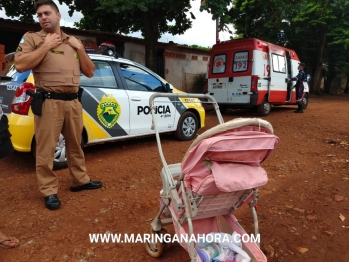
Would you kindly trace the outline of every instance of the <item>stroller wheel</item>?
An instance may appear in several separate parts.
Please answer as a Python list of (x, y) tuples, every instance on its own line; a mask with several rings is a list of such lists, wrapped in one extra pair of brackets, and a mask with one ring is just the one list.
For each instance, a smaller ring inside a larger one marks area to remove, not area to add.
[[(148, 254), (153, 257), (156, 258), (160, 257), (162, 254), (164, 249), (163, 244), (158, 240), (160, 239), (155, 239), (155, 242), (145, 241), (145, 248)], [(151, 234), (153, 234), (155, 233), (151, 228)]]
[[(163, 241), (162, 246), (163, 244), (163, 250), (165, 251), (169, 250), (172, 244), (172, 242), (171, 241), (165, 242), (167, 241)], [(162, 228), (161, 227), (160, 231), (156, 232), (158, 234), (163, 235), (163, 239), (166, 239), (165, 235), (169, 235), (168, 231), (166, 229)]]

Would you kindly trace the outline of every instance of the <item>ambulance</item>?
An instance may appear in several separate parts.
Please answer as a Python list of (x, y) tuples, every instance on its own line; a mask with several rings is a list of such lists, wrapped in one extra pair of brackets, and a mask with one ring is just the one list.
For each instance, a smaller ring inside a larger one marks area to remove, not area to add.
[[(295, 51), (290, 49), (261, 40), (252, 38), (220, 42), (214, 45), (211, 50), (207, 74), (207, 90), (208, 94), (214, 97), (218, 103), (222, 112), (229, 108), (241, 108), (252, 107), (256, 109), (261, 116), (268, 116), (271, 110), (271, 106), (286, 105), (297, 105), (295, 87), (294, 89), (295, 82), (287, 81), (298, 74), (298, 67), (300, 60)], [(308, 83), (305, 80), (304, 84), (303, 109), (307, 107), (308, 103), (309, 91)]]

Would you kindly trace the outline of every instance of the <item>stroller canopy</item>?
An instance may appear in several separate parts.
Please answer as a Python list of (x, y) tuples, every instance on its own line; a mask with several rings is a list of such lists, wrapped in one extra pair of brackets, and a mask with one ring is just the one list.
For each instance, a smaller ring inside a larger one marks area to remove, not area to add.
[(229, 192), (247, 189), (256, 188), (267, 183), (267, 174), (260, 165), (271, 153), (279, 142), (279, 140), (273, 133), (273, 129), (269, 122), (261, 119), (253, 118), (246, 119), (240, 118), (216, 126), (208, 130), (202, 134), (192, 143), (183, 160), (181, 165), (181, 169), (184, 176), (185, 187), (190, 189), (194, 192), (202, 195), (215, 194), (221, 192)]

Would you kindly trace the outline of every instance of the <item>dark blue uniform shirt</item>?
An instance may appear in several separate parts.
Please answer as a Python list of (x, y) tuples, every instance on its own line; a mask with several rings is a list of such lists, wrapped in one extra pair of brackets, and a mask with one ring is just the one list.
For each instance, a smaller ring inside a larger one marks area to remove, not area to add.
[(291, 77), (291, 81), (297, 81), (295, 85), (296, 91), (296, 99), (298, 100), (302, 98), (303, 96), (304, 89), (304, 85), (303, 82), (306, 81), (306, 75), (304, 71), (305, 70), (299, 70), (299, 72), (297, 76), (292, 78)]

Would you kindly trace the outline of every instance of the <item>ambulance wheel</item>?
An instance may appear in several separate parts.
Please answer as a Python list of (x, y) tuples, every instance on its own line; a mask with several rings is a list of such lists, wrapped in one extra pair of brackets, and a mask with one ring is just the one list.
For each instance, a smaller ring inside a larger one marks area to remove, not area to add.
[[(66, 157), (65, 140), (63, 135), (61, 133), (55, 148), (53, 164), (53, 170), (57, 170), (67, 168), (68, 166)], [(32, 150), (31, 150), (35, 158), (36, 158), (36, 143), (34, 138), (32, 145)], [(82, 137), (81, 148), (84, 148), (84, 141)]]
[[(156, 258), (160, 257), (163, 253), (164, 249), (163, 248), (163, 244), (158, 240), (160, 239), (156, 239), (155, 238), (156, 242), (154, 242), (154, 243), (146, 240), (145, 243), (145, 248), (148, 254), (153, 257)], [(155, 233), (151, 227), (150, 233), (153, 234)]]
[(308, 94), (305, 94), (302, 101), (302, 108), (305, 109), (307, 108), (308, 104)]
[(262, 116), (266, 116), (270, 114), (271, 110), (271, 104), (267, 101), (267, 97), (266, 96), (263, 100), (263, 102), (259, 105), (257, 107), (258, 114)]
[(223, 105), (219, 105), (219, 108), (221, 113), (225, 113), (225, 112), (228, 108), (228, 106)]
[(189, 111), (183, 113), (178, 122), (177, 131), (176, 129), (175, 134), (176, 138), (183, 141), (187, 141), (192, 140), (195, 136), (197, 132), (198, 128), (198, 122), (197, 118), (195, 114)]

